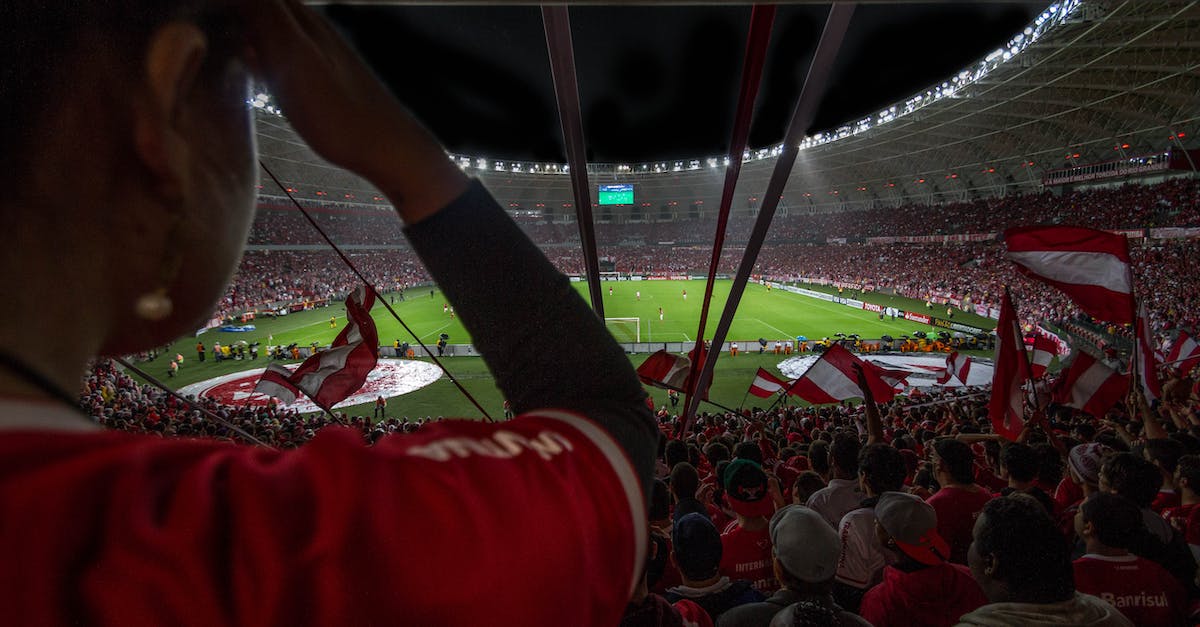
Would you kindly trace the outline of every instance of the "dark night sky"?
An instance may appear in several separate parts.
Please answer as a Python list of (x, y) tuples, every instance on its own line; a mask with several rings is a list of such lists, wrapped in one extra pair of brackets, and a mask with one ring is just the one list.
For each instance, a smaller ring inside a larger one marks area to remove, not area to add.
[[(453, 152), (499, 159), (565, 162), (540, 9), (532, 6), (389, 6), (335, 6), (325, 9), (396, 92)], [(571, 18), (589, 161), (643, 161), (716, 156), (727, 152), (751, 7), (741, 6), (697, 6), (573, 7)], [(1045, 2), (919, 5), (870, 4), (858, 6), (812, 132), (826, 130), (871, 113), (945, 79), (1008, 41), (1046, 6)], [(781, 140), (829, 8), (825, 5), (780, 5), (750, 135), (750, 147), (770, 146)]]

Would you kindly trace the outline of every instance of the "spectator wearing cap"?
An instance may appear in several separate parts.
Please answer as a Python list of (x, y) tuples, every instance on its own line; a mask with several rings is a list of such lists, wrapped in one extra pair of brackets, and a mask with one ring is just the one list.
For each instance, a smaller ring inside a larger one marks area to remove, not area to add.
[(879, 496), (875, 507), (876, 529), (881, 544), (896, 557), (884, 570), (882, 582), (869, 590), (862, 600), (860, 615), (877, 627), (900, 626), (947, 626), (955, 624), (961, 616), (987, 603), (987, 599), (965, 566), (948, 562), (951, 548), (938, 532), (939, 523), (935, 509), (917, 496), (900, 492), (885, 492)]
[[(777, 577), (785, 587), (766, 604), (755, 604), (758, 612), (753, 621), (729, 624), (779, 627), (795, 625), (838, 625), (847, 627), (870, 625), (865, 620), (837, 605), (831, 592), (840, 552), (840, 542), (836, 533), (818, 513), (806, 507), (792, 505), (779, 510), (772, 518), (770, 527), (774, 550), (773, 564)], [(767, 622), (766, 617), (769, 605), (777, 606), (785, 602), (789, 603)]]
[(740, 605), (764, 600), (765, 596), (754, 589), (749, 580), (734, 580), (720, 574), (719, 569), (723, 552), (720, 535), (710, 519), (702, 514), (692, 513), (680, 518), (674, 525), (672, 537), (672, 553), (684, 583), (667, 590), (665, 597), (673, 603), (685, 599), (691, 600), (705, 610), (712, 619), (716, 620), (729, 609)]
[(971, 572), (990, 603), (961, 617), (958, 625), (997, 627), (1001, 626), (1076, 625), (1095, 627), (1132, 627), (1132, 623), (1111, 605), (1096, 597), (1075, 591), (1068, 547), (1043, 506), (1031, 496), (1019, 493), (989, 501), (977, 519), (968, 559)]
[(940, 489), (927, 500), (936, 513), (939, 534), (950, 546), (949, 562), (965, 565), (967, 552), (972, 540), (972, 531), (976, 518), (984, 505), (994, 497), (992, 493), (975, 482), (976, 459), (968, 444), (954, 439), (945, 438), (934, 441), (931, 448), (932, 468)]
[(1097, 494), (1083, 503), (1075, 518), (1076, 533), (1086, 542), (1087, 553), (1073, 562), (1076, 590), (1099, 597), (1113, 605), (1132, 622), (1139, 625), (1177, 626), (1186, 624), (1186, 592), (1179, 582), (1158, 564), (1130, 553), (1129, 548), (1139, 541), (1138, 537), (1146, 533), (1139, 508), (1127, 499), (1113, 494)]
[(748, 459), (736, 459), (724, 469), (723, 478), (726, 500), (738, 518), (726, 528), (721, 536), (723, 551), (720, 570), (723, 574), (736, 579), (749, 579), (757, 590), (765, 595), (773, 592), (780, 586), (774, 576), (771, 563), (772, 549), (768, 526), (769, 518), (774, 512), (774, 505), (770, 494), (768, 477), (758, 464)]
[(1082, 496), (1074, 501), (1063, 504), (1057, 492), (1054, 499), (1063, 506), (1060, 523), (1066, 537), (1074, 537), (1074, 519), (1082, 502), (1099, 492), (1099, 473), (1105, 459), (1113, 453), (1112, 449), (1100, 443), (1094, 442), (1073, 446), (1067, 456), (1067, 479)]
[(854, 509), (858, 508), (865, 495), (861, 490), (858, 480), (858, 457), (861, 446), (857, 437), (846, 433), (838, 433), (829, 448), (830, 474), (831, 478), (826, 487), (813, 494), (808, 500), (807, 506), (823, 516), (831, 528), (836, 528), (844, 515)]
[(847, 610), (857, 612), (865, 591), (881, 580), (884, 567), (893, 560), (892, 554), (884, 549), (876, 533), (874, 506), (878, 496), (886, 492), (902, 490), (907, 470), (903, 458), (898, 450), (887, 444), (873, 443), (866, 446), (861, 450), (858, 461), (860, 487), (867, 498), (855, 509), (844, 515), (838, 527), (841, 546), (841, 552), (834, 585), (834, 595), (840, 605)]

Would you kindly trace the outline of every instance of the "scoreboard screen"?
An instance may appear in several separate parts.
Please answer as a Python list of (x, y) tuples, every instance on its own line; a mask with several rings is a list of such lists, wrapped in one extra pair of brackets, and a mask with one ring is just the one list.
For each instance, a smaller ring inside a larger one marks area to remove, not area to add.
[(599, 205), (632, 205), (634, 201), (633, 185), (629, 184), (622, 184), (618, 185), (599, 185)]

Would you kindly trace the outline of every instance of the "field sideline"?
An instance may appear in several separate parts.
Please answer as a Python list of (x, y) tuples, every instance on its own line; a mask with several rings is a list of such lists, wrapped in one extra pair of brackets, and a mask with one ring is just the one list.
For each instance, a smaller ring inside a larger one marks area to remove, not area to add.
[[(718, 361), (712, 396), (718, 403), (736, 407), (759, 365), (778, 374), (774, 366), (783, 358), (770, 354), (758, 355), (755, 340), (761, 336), (772, 342), (801, 335), (814, 338), (854, 332), (871, 339), (887, 333), (896, 336), (932, 328), (911, 321), (879, 321), (877, 314), (757, 285), (748, 285), (728, 338), (742, 343), (743, 355), (730, 360), (727, 353)], [(185, 359), (177, 377), (167, 382), (175, 387), (266, 364), (266, 344), (330, 344), (345, 323), (344, 305), (338, 305), (276, 318), (261, 318), (251, 322), (257, 330), (238, 334), (213, 330), (198, 337), (182, 337), (169, 347), (169, 354), (182, 354)], [(603, 287), (606, 317), (640, 317), (642, 342), (690, 341), (696, 332), (705, 282), (697, 281), (634, 281), (604, 282)], [(459, 319), (443, 312), (444, 298), (438, 289), (410, 289), (404, 302), (397, 299), (393, 307), (420, 338), (431, 346), (441, 332), (449, 334), (452, 345), (471, 342)], [(449, 415), (478, 418), (479, 413), (445, 377), (432, 385), (394, 400), (388, 407), (401, 416)], [(493, 415), (499, 414), (502, 399), (481, 359), (474, 357), (456, 357), (446, 360), (447, 366)], [(260, 342), (260, 360), (214, 362), (210, 354), (206, 362), (198, 363), (195, 344), (199, 339), (210, 349), (215, 340), (228, 345), (239, 341)], [(385, 308), (377, 304), (373, 309), (381, 344), (411, 340)], [(728, 280), (716, 282), (706, 336), (711, 338), (732, 283)], [(161, 358), (144, 365), (152, 375), (165, 377), (165, 361)], [(959, 313), (954, 319), (984, 327), (978, 317)], [(904, 298), (898, 302), (924, 312), (924, 304)], [(651, 390), (658, 404), (665, 403), (665, 391)], [(631, 362), (638, 365), (646, 356), (630, 355)], [(573, 284), (586, 297), (586, 283)], [(633, 342), (631, 335), (618, 338), (620, 342)], [(663, 307), (663, 321), (658, 321), (658, 307)], [(330, 317), (335, 317), (335, 328), (330, 328)], [(625, 335), (619, 327), (613, 335)], [(893, 302), (897, 297), (881, 296)]]

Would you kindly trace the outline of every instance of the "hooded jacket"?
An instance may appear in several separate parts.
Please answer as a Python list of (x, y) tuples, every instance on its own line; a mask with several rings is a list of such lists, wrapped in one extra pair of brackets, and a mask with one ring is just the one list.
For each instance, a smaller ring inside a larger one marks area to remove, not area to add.
[(1006, 627), (1013, 625), (1033, 626), (1046, 625), (1067, 625), (1091, 627), (1134, 627), (1132, 623), (1111, 605), (1096, 597), (1077, 592), (1073, 598), (1064, 602), (1044, 604), (1030, 603), (995, 603), (984, 606), (961, 617), (959, 626)]

